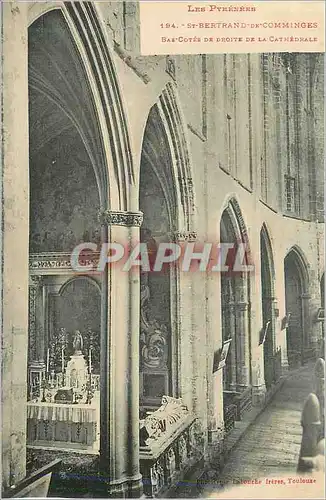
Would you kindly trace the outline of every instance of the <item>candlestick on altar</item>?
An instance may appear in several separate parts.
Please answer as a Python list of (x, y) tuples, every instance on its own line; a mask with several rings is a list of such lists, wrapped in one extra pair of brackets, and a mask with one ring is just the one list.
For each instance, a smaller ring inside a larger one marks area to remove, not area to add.
[(91, 353), (91, 349), (89, 349), (89, 373), (91, 377), (92, 367)]
[(62, 373), (64, 373), (65, 364), (64, 353), (64, 348), (62, 345)]
[(48, 376), (49, 372), (49, 371), (50, 351), (48, 347), (47, 352), (47, 361), (46, 370)]
[(42, 397), (41, 402), (45, 402), (46, 401), (45, 394), (46, 384), (46, 380), (44, 379), (42, 383)]

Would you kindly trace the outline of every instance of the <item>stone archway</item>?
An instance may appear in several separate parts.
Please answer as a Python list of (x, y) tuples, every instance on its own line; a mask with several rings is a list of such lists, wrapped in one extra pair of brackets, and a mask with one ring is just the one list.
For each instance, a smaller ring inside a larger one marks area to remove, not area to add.
[[(159, 243), (193, 239), (195, 235), (194, 226), (194, 197), (190, 161), (183, 120), (173, 84), (168, 84), (161, 94), (157, 103), (150, 110), (144, 133), (141, 160), (139, 190), (139, 206), (144, 215), (141, 236), (154, 252)], [(163, 332), (162, 341), (162, 362), (157, 361), (158, 366), (151, 369), (157, 372), (157, 381), (161, 372), (161, 383), (160, 395), (150, 397), (158, 402), (163, 390), (174, 396), (180, 395), (180, 375), (178, 371), (178, 353), (180, 349), (180, 326), (178, 305), (184, 298), (180, 297), (180, 278), (178, 268), (172, 266), (160, 273), (143, 273), (141, 283), (143, 294), (141, 300), (141, 331), (143, 331), (143, 341), (150, 325), (145, 323), (149, 321), (152, 326), (156, 324)], [(144, 382), (149, 369), (148, 360), (141, 359), (141, 390), (145, 391), (140, 398), (146, 401), (146, 393)], [(146, 344), (142, 351), (147, 352)]]
[[(225, 373), (225, 382), (230, 389), (240, 390), (250, 385), (249, 349), (249, 323), (248, 319), (249, 291), (249, 281), (248, 276), (243, 273), (229, 271), (228, 273), (221, 273), (221, 297), (223, 329), (223, 340), (229, 338), (233, 338), (232, 344), (228, 358), (227, 363), (228, 368)], [(228, 255), (230, 269), (232, 266), (232, 262), (237, 251), (238, 244), (244, 242), (243, 236), (240, 231), (236, 216), (231, 201), (228, 206), (224, 211), (221, 218), (220, 231), (220, 240), (222, 244), (228, 243), (234, 245)]]
[(304, 259), (300, 250), (296, 246), (289, 251), (284, 260), (285, 297), (286, 313), (289, 317), (288, 324), (286, 331), (287, 339), (287, 349), (289, 366), (294, 367), (303, 363), (304, 359), (304, 349), (307, 343), (307, 336), (309, 332), (305, 332), (305, 299), (307, 298), (308, 284), (308, 274)]
[[(95, 103), (87, 83), (87, 76), (62, 11), (56, 9), (46, 13), (29, 27), (28, 35), (29, 125), (29, 176), (30, 194), (29, 249), (30, 271), (28, 379), (28, 429), (35, 428), (37, 432), (28, 434), (28, 444), (33, 447), (40, 445), (98, 453), (99, 445), (98, 435), (95, 429), (99, 429), (100, 370), (99, 344), (101, 336), (101, 306), (100, 275), (94, 300), (92, 293), (95, 287), (88, 288), (88, 278), (73, 279), (75, 272), (69, 264), (71, 253), (78, 244), (92, 242), (99, 245), (101, 241), (101, 231), (98, 216), (101, 205), (106, 204), (108, 195), (108, 176), (105, 154), (99, 134)], [(75, 422), (68, 420), (60, 423), (59, 414), (61, 401), (66, 396), (71, 404), (90, 402), (90, 412), (95, 411), (98, 419), (90, 430), (82, 422), (77, 422), (79, 430), (76, 435)], [(76, 331), (81, 338), (76, 360), (79, 364), (73, 387), (69, 386), (68, 368), (74, 355), (72, 341)], [(45, 411), (46, 405), (56, 403), (50, 427), (37, 419), (36, 412)], [(90, 397), (96, 380), (96, 398)], [(97, 318), (93, 317), (97, 309)]]
[[(42, 296), (55, 295), (74, 274), (70, 261), (70, 253), (78, 243), (87, 242), (98, 244), (117, 238), (124, 244), (131, 234), (137, 241), (142, 215), (130, 210), (134, 208), (131, 192), (135, 187), (133, 164), (125, 118), (114, 67), (94, 4), (66, 2), (47, 12), (33, 22), (29, 28), (30, 155), (31, 169), (31, 256), (30, 331), (35, 331), (34, 312), (38, 313)], [(128, 304), (132, 301), (138, 302), (137, 275), (131, 280), (128, 273), (111, 273), (107, 267), (95, 277), (101, 294), (99, 315), (95, 326), (100, 328), (100, 373), (93, 373), (99, 367), (98, 356), (86, 353), (87, 369), (102, 382), (97, 384), (101, 409), (100, 419), (96, 427), (101, 429), (100, 442), (95, 452), (100, 455), (99, 467), (108, 482), (94, 485), (119, 496), (140, 494), (142, 488), (139, 467), (138, 356), (134, 354), (130, 364), (129, 349), (135, 342), (138, 348), (138, 338), (131, 334), (139, 320), (138, 310)], [(126, 397), (117, 388), (127, 372)], [(117, 306), (112, 289), (123, 299), (123, 308)], [(39, 366), (47, 368), (47, 349)], [(46, 318), (46, 305), (40, 319), (46, 324), (52, 318)], [(115, 335), (127, 339), (124, 345), (115, 341)], [(90, 339), (78, 343), (83, 346), (90, 344)], [(93, 327), (85, 325), (86, 334)], [(96, 255), (90, 257), (96, 261)]]
[[(242, 401), (244, 408), (250, 406), (251, 402), (250, 329), (250, 276), (245, 272), (232, 272), (232, 266), (239, 244), (244, 244), (247, 252), (250, 252), (247, 233), (238, 203), (232, 199), (228, 203), (222, 214), (220, 225), (220, 244), (232, 244), (232, 249), (228, 251), (227, 263), (230, 267), (231, 271), (221, 274), (221, 304), (222, 326), (222, 341), (232, 338), (226, 365), (223, 374), (223, 381), (224, 395), (223, 399), (225, 424), (227, 431), (230, 424), (231, 415), (229, 410), (236, 401)], [(237, 418), (242, 418), (242, 412), (237, 412)]]
[[(176, 386), (174, 380), (174, 388), (172, 374), (175, 370), (173, 366), (173, 340), (171, 294), (176, 293), (173, 289), (175, 273), (170, 268), (164, 269), (160, 272), (141, 272), (140, 335), (140, 401), (141, 409), (145, 411), (152, 406), (159, 406), (163, 395), (176, 395)], [(141, 232), (141, 242), (146, 243), (150, 256), (150, 265), (152, 270), (159, 243), (171, 242), (173, 224), (176, 222), (175, 209), (177, 205), (174, 189), (169, 189), (165, 171), (169, 171), (171, 159), (168, 152), (168, 146), (165, 133), (157, 127), (158, 120), (157, 109), (153, 108), (149, 115), (144, 135), (143, 150), (141, 161), (139, 196), (139, 207), (144, 216)], [(151, 153), (151, 148), (156, 149), (158, 159)], [(166, 166), (162, 166), (162, 159)]]
[[(168, 84), (155, 104), (150, 110), (144, 132), (141, 158), (139, 188), (139, 207), (143, 214), (143, 222), (141, 232), (141, 241), (147, 244), (151, 271), (141, 273), (140, 320), (140, 409), (143, 416), (149, 411), (157, 410), (163, 402), (162, 396), (168, 396), (163, 400), (170, 400), (174, 406), (178, 423), (172, 436), (170, 424), (164, 425), (160, 442), (155, 449), (157, 457), (148, 467), (144, 451), (140, 456), (142, 472), (145, 476), (144, 491), (149, 495), (163, 491), (173, 477), (182, 479), (184, 469), (189, 461), (190, 439), (190, 432), (180, 437), (179, 430), (185, 424), (185, 414), (180, 411), (180, 397), (187, 412), (193, 411), (193, 356), (190, 352), (191, 324), (190, 315), (192, 296), (191, 285), (186, 287), (185, 282), (192, 283), (188, 273), (181, 273), (178, 265), (167, 265), (160, 271), (152, 270), (159, 245), (163, 243), (177, 243), (194, 238), (194, 199), (189, 154), (180, 110), (173, 86)], [(172, 444), (171, 448), (165, 448), (169, 440)], [(181, 318), (180, 311), (188, 312)], [(153, 486), (152, 477), (156, 478)]]
[(274, 358), (275, 348), (275, 311), (274, 282), (275, 278), (273, 256), (270, 239), (265, 225), (264, 224), (260, 232), (261, 282), (261, 290), (262, 322), (262, 330), (261, 334), (264, 339), (264, 343), (263, 347), (264, 353), (264, 365), (265, 385), (267, 390), (268, 390), (276, 378)]
[[(138, 241), (141, 214), (135, 212), (131, 191), (136, 191), (133, 164), (125, 115), (109, 43), (105, 36), (103, 21), (94, 4), (87, 2), (58, 2), (41, 6), (36, 1), (14, 7), (10, 4), (4, 6), (4, 48), (7, 84), (3, 98), (4, 104), (4, 172), (5, 223), (12, 229), (5, 236), (6, 249), (4, 260), (6, 292), (9, 304), (4, 307), (4, 343), (8, 352), (19, 352), (21, 364), (7, 356), (4, 386), (8, 397), (5, 405), (6, 425), (3, 430), (4, 488), (16, 485), (26, 474), (26, 419), (28, 330), (35, 330), (35, 316), (42, 324), (42, 316), (38, 314), (37, 302), (41, 297), (42, 278), (60, 275), (60, 280), (71, 271), (69, 256), (62, 251), (51, 252), (51, 259), (45, 258), (35, 227), (33, 242), (39, 249), (36, 259), (29, 259), (29, 138), (28, 93), (30, 89), (32, 107), (34, 97), (45, 103), (43, 116), (41, 112), (31, 125), (34, 130), (34, 151), (44, 151), (42, 143), (55, 143), (55, 138), (67, 131), (65, 150), (69, 158), (82, 165), (82, 171), (93, 174), (91, 181), (94, 207), (90, 207), (82, 196), (78, 206), (82, 208), (82, 222), (86, 213), (91, 219), (97, 210), (101, 209), (101, 228), (96, 219), (95, 226), (104, 242), (118, 233), (128, 240), (130, 233)], [(137, 276), (109, 274), (107, 267), (101, 277), (101, 431), (100, 466), (106, 477), (105, 488), (118, 492), (118, 496), (140, 494), (141, 480), (139, 469), (138, 338), (132, 325), (139, 325)], [(60, 243), (62, 249), (70, 247), (69, 237), (62, 241), (56, 238), (51, 242), (50, 231), (43, 230), (43, 242), (49, 249), (53, 242)], [(52, 159), (34, 153), (34, 160), (48, 164), (47, 173), (56, 166)], [(72, 217), (74, 229), (84, 239), (88, 228), (77, 225), (77, 218)], [(117, 307), (111, 288), (127, 299)], [(126, 375), (125, 392), (117, 391), (117, 380), (123, 380)], [(55, 217), (60, 209), (60, 200), (52, 197)], [(39, 44), (38, 39), (47, 29), (50, 19), (54, 24)], [(15, 378), (17, 391), (11, 395), (12, 373)], [(116, 336), (127, 340), (125, 344), (117, 346)], [(133, 363), (129, 363), (129, 349), (133, 350)], [(128, 411), (121, 411), (121, 406), (127, 402)], [(19, 253), (12, 251), (18, 241)], [(10, 417), (13, 410), (16, 416), (14, 420)], [(76, 145), (71, 152), (69, 143)], [(28, 304), (30, 309), (30, 325), (28, 317)], [(129, 306), (133, 300), (138, 306)], [(40, 210), (37, 216), (44, 218)], [(35, 26), (40, 29), (32, 33)], [(42, 176), (38, 181), (45, 182)]]

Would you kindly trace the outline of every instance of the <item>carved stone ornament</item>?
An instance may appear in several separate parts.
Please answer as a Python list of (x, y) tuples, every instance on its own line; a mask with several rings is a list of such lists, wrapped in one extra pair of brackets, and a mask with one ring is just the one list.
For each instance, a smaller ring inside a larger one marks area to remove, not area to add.
[(36, 300), (38, 291), (41, 289), (43, 280), (42, 276), (31, 276), (29, 286), (29, 357), (30, 361), (37, 359), (37, 338), (36, 315)]
[(106, 210), (99, 213), (99, 220), (102, 225), (112, 225), (132, 227), (140, 227), (143, 221), (143, 213), (139, 212), (115, 211)]
[(174, 243), (175, 242), (182, 241), (189, 242), (193, 242), (197, 240), (197, 232), (195, 231), (175, 231), (172, 235)]
[(150, 290), (147, 284), (143, 283), (141, 286), (141, 295), (140, 299), (141, 303), (140, 326), (140, 358), (141, 366), (154, 369), (167, 367), (168, 351), (168, 331), (166, 325), (160, 323), (156, 320), (150, 317), (149, 309)]
[(176, 68), (175, 61), (170, 55), (166, 56), (166, 71), (175, 81), (176, 77)]
[(168, 437), (172, 435), (184, 422), (190, 414), (187, 406), (183, 404), (181, 398), (174, 398), (166, 395), (162, 397), (162, 405), (155, 411), (149, 415), (142, 421), (142, 425), (146, 428), (148, 436), (146, 443), (150, 448), (154, 445), (159, 445), (166, 441)]
[[(29, 266), (30, 270), (38, 271), (55, 269), (58, 270), (72, 270), (71, 261), (71, 254), (64, 252), (60, 253), (48, 252), (49, 253), (35, 254), (30, 254), (29, 262)], [(82, 256), (80, 259), (81, 264), (86, 266), (92, 265), (93, 267), (97, 267), (99, 260), (99, 253), (94, 251), (90, 257)]]

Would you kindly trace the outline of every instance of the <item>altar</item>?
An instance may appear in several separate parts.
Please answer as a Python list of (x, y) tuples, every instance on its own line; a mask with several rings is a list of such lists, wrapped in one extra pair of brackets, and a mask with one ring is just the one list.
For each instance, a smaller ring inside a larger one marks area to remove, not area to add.
[(46, 363), (34, 362), (30, 364), (30, 377), (29, 399), (27, 403), (27, 445), (35, 447), (56, 448), (86, 451), (92, 453), (99, 453), (100, 387), (100, 375), (93, 372), (92, 353), (94, 353), (93, 336), (92, 332), (88, 332), (90, 338), (87, 351), (85, 349), (84, 336), (87, 340), (87, 333), (83, 336), (78, 329), (70, 336), (71, 340), (69, 350), (69, 337), (65, 329), (61, 328), (58, 334), (47, 350)]
[(29, 445), (47, 447), (57, 447), (69, 449), (85, 450), (98, 452), (99, 446), (99, 406), (95, 405), (81, 404), (66, 404), (35, 402), (27, 402), (27, 441)]

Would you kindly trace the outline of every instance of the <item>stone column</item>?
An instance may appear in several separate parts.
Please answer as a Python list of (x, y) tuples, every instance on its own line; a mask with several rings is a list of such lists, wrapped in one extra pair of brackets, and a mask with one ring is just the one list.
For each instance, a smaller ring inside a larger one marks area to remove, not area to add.
[(206, 309), (206, 273), (199, 271), (190, 272), (192, 285), (192, 298), (191, 309), (189, 313), (191, 316), (191, 351), (193, 372), (192, 375), (192, 410), (197, 419), (194, 425), (194, 429), (196, 442), (196, 448), (198, 451), (198, 456), (201, 452), (206, 453), (208, 437), (207, 427), (208, 427), (207, 381), (207, 353), (206, 349), (207, 335), (207, 329), (206, 320), (207, 316)]
[(311, 326), (310, 309), (309, 311), (310, 305), (310, 301), (311, 297), (310, 293), (302, 293), (301, 297), (302, 319), (302, 347), (303, 351), (309, 348), (310, 344), (311, 336)]
[[(281, 351), (281, 372), (284, 376), (288, 371), (289, 368), (287, 352), (287, 334), (286, 329), (282, 330), (281, 329), (282, 318), (285, 316), (286, 312), (285, 289), (284, 266), (284, 262), (282, 258), (278, 259), (275, 259), (274, 266), (275, 264), (275, 296), (277, 297), (278, 305), (278, 310), (276, 315), (275, 313), (275, 332), (276, 348), (280, 347)], [(281, 243), (276, 241), (274, 242), (276, 247)]]
[[(221, 301), (221, 279), (220, 272), (207, 271), (206, 276), (206, 319), (207, 339), (206, 354), (208, 362), (207, 365), (207, 384), (208, 388), (207, 399), (208, 425), (208, 442), (210, 446), (209, 452), (210, 466), (212, 470), (219, 466), (219, 458), (222, 449), (224, 436), (223, 392), (223, 370), (219, 370), (213, 373), (213, 369), (214, 353), (220, 349), (222, 345), (222, 324)], [(211, 240), (214, 240), (214, 236), (212, 236)]]
[(40, 334), (40, 325), (37, 320), (37, 313), (40, 308), (38, 302), (39, 295), (42, 290), (42, 276), (35, 275), (30, 277), (29, 292), (29, 334), (28, 338), (29, 342), (29, 364), (33, 363), (33, 366), (41, 362), (44, 365), (44, 340)]
[(273, 364), (274, 364), (273, 369), (274, 377), (273, 381), (276, 382), (280, 376), (282, 371), (281, 366), (281, 353), (277, 346), (276, 339), (276, 333), (277, 323), (279, 311), (277, 298), (272, 295), (270, 299), (271, 301), (271, 315), (270, 334), (272, 335), (273, 355), (274, 359)]
[[(191, 412), (193, 402), (192, 393), (193, 387), (192, 380), (194, 372), (193, 366), (191, 333), (192, 329), (192, 320), (190, 312), (192, 307), (192, 273), (186, 272), (176, 269), (175, 271), (177, 280), (176, 295), (175, 299), (178, 307), (177, 314), (177, 322), (174, 326), (177, 337), (175, 341), (177, 349), (178, 362), (177, 377), (178, 397), (181, 397), (184, 403)], [(196, 238), (196, 233), (191, 233), (187, 231), (178, 231), (173, 233), (172, 237), (174, 242), (184, 244), (188, 241), (194, 241)]]
[(279, 317), (276, 324), (279, 331), (279, 335), (281, 346), (281, 371), (282, 375), (286, 375), (288, 373), (289, 369), (288, 357), (287, 350), (287, 332), (286, 328), (282, 330), (281, 329), (281, 325), (282, 319), (283, 318)]
[(235, 291), (235, 311), (236, 325), (237, 347), (236, 345), (237, 353), (237, 386), (244, 388), (249, 386), (250, 382), (250, 336), (248, 314), (248, 283), (246, 275), (242, 275), (236, 278)]
[(237, 302), (235, 306), (237, 337), (237, 386), (244, 388), (250, 386), (250, 363), (249, 359), (250, 355), (249, 350), (248, 306), (248, 302)]
[(305, 358), (304, 354), (306, 350), (308, 355), (310, 350), (312, 350), (312, 354), (316, 357), (318, 350), (318, 332), (316, 328), (314, 328), (313, 321), (313, 314), (315, 314), (316, 309), (312, 303), (312, 296), (308, 293), (304, 293), (301, 295), (302, 305), (303, 322), (302, 326), (303, 330), (302, 346), (303, 362)]
[(230, 302), (227, 307), (228, 311), (227, 311), (229, 322), (230, 320), (229, 326), (230, 328), (229, 335), (232, 339), (230, 347), (230, 351), (227, 355), (231, 357), (231, 380), (229, 390), (237, 391), (237, 351), (236, 353), (237, 346), (236, 341), (235, 318), (235, 306), (234, 302)]
[(2, 25), (2, 173), (0, 184), (2, 193), (2, 234), (0, 251), (2, 260), (2, 335), (2, 487), (6, 489), (23, 479), (26, 473), (26, 420), (27, 382), (28, 296), (29, 209), (29, 189), (28, 166), (29, 162), (28, 145), (28, 75), (27, 4), (13, 1), (1, 3)]
[[(140, 289), (139, 268), (134, 267), (129, 271), (123, 271), (123, 262), (107, 266), (103, 279), (101, 349), (101, 386), (100, 419), (101, 428), (100, 441), (100, 458), (102, 474), (108, 479), (109, 496), (120, 498), (140, 497), (142, 490), (142, 483), (139, 465), (139, 331)], [(104, 238), (107, 234), (108, 241), (123, 244), (126, 256), (130, 255), (130, 251), (139, 241), (139, 230), (142, 220), (142, 212), (104, 211), (101, 216)]]

